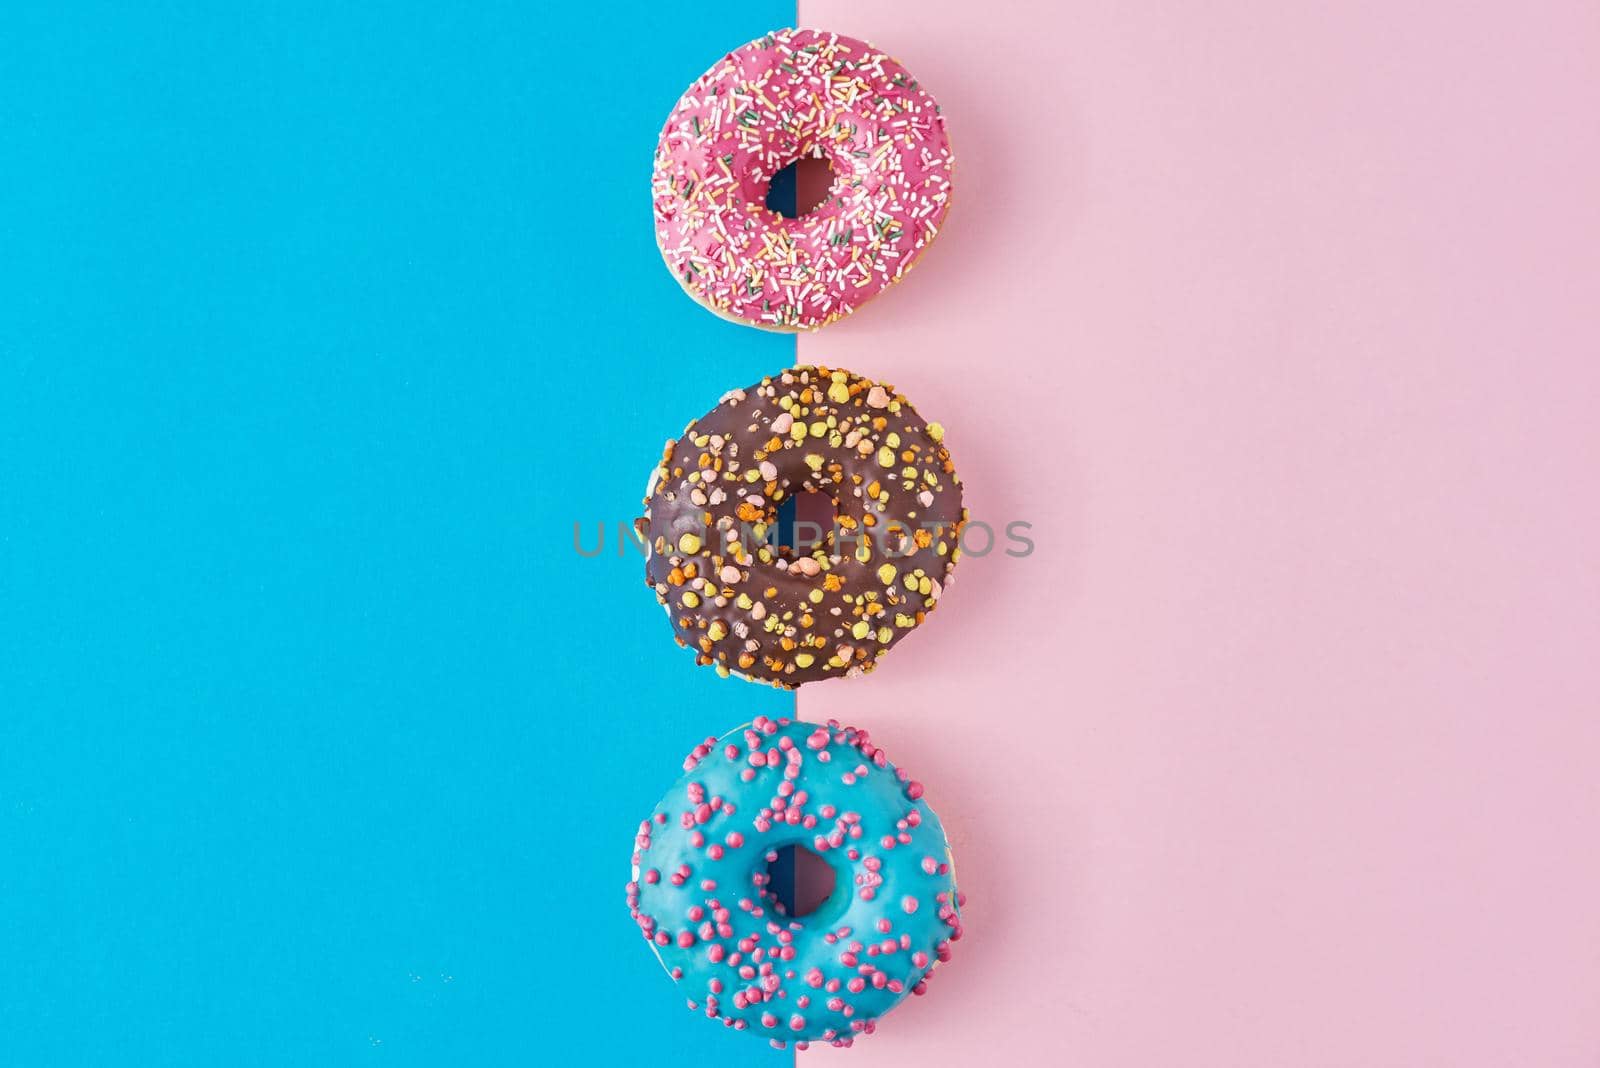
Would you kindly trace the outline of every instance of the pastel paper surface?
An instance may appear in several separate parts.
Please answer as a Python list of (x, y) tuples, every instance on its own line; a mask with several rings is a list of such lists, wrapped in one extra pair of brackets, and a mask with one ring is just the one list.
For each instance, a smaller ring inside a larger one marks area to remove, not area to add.
[[(968, 933), (951, 968), (847, 1054), (858, 1065), (1593, 1066), (1600, 1046), (1600, 941), (1597, 507), (1600, 187), (1600, 29), (1591, 4), (982, 3), (873, 1), (798, 13), (884, 46), (936, 90), (961, 156), (959, 201), (925, 263), (860, 314), (801, 344), (803, 356), (889, 377), (947, 426), (978, 520), (1032, 520), (1032, 557), (968, 556), (946, 608), (872, 678), (819, 686), (801, 712), (847, 711), (928, 785), (956, 851)], [(641, 949), (619, 895), (632, 828), (665, 787), (686, 741), (793, 699), (697, 672), (672, 644), (613, 525), (634, 513), (642, 469), (712, 394), (782, 364), (793, 342), (719, 321), (691, 304), (663, 268), (645, 208), (646, 162), (672, 100), (731, 46), (796, 19), (793, 9), (744, 4), (703, 19), (657, 5), (334, 8), (288, 2), (162, 17), (143, 7), (12, 5), (0, 78), (8, 181), (0, 205), (0, 858), (0, 1037), (14, 1064), (788, 1064), (789, 1057), (694, 1018)], [(605, 76), (564, 83), (551, 45)]]
[[(852, 1050), (801, 1053), (862, 1068), (945, 1065), (1590, 1066), (1600, 1051), (1600, 506), (1600, 208), (1600, 21), (1593, 4), (1009, 3), (805, 0), (799, 18), (880, 41), (937, 91), (960, 157), (960, 194), (938, 243), (913, 275), (861, 314), (798, 342), (803, 362), (835, 361), (894, 381), (945, 424), (975, 522), (995, 524), (998, 546), (986, 557), (969, 550), (938, 617), (871, 677), (803, 688), (798, 709), (807, 719), (843, 704), (928, 785), (950, 834), (968, 906), (956, 963)], [(1003, 524), (1031, 520), (1035, 553), (1011, 559)]]
[[(9, 1068), (255, 1066), (789, 1065), (790, 1056), (696, 1020), (641, 949), (621, 899), (633, 826), (672, 779), (686, 742), (757, 714), (790, 715), (793, 699), (693, 670), (670, 641), (617, 526), (636, 513), (644, 470), (723, 377), (749, 382), (791, 359), (792, 340), (719, 321), (689, 303), (661, 266), (647, 209), (649, 161), (663, 114), (691, 78), (731, 46), (792, 19), (793, 10), (756, 2), (703, 21), (649, 5), (275, 3), (204, 6), (7, 4), (0, 81), (5, 191), (0, 198), (0, 1008), (0, 1062)], [(661, 374), (671, 348), (716, 353), (717, 373)]]

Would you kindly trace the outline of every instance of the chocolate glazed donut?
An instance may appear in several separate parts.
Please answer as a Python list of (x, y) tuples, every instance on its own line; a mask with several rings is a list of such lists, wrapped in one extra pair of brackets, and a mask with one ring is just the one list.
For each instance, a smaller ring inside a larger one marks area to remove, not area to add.
[[(960, 484), (938, 423), (927, 423), (895, 389), (844, 370), (805, 366), (784, 371), (748, 388), (733, 390), (666, 449), (647, 490), (645, 515), (635, 525), (647, 550), (646, 579), (669, 616), (679, 643), (695, 650), (698, 663), (788, 689), (809, 681), (864, 673), (934, 609), (958, 559), (960, 531), (967, 518)], [(777, 544), (778, 508), (787, 498), (810, 491), (832, 498), (835, 524), (814, 547), (797, 549)]]

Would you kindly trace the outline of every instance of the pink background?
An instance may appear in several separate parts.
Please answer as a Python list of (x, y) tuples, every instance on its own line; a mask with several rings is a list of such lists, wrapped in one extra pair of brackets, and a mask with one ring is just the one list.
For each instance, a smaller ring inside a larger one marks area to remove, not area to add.
[(1600, 1065), (1600, 313), (1600, 4), (1063, 3), (803, 0), (799, 20), (870, 39), (902, 60), (943, 102), (958, 154), (956, 205), (944, 236), (912, 277), (852, 319), (797, 342), (802, 361), (837, 362), (896, 383), (947, 428), (976, 519), (1034, 523), (1034, 556), (967, 558), (942, 611), (868, 680), (807, 687), (800, 715), (858, 720), (922, 780), (952, 832), (970, 920), (952, 966), (849, 1056), (853, 1068), (941, 1065)]

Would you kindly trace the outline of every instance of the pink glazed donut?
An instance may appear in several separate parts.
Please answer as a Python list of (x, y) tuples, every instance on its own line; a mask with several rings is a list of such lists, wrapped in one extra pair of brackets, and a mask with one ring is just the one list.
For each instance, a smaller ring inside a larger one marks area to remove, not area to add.
[[(657, 144), (652, 187), (658, 244), (670, 269), (689, 294), (709, 309), (734, 321), (773, 330), (815, 329), (837, 320), (898, 280), (934, 239), (950, 205), (952, 156), (943, 118), (935, 101), (899, 63), (865, 42), (820, 30), (795, 29), (777, 31), (732, 52), (693, 84), (671, 112)], [(791, 220), (765, 207), (765, 196), (777, 172), (814, 154), (829, 161), (834, 178), (827, 200), (815, 210)]]

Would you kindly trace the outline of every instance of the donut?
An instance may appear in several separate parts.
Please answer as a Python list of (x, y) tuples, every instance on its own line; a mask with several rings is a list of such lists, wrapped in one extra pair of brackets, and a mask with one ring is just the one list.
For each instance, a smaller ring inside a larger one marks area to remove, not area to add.
[[(724, 394), (717, 406), (667, 445), (646, 489), (644, 516), (634, 525), (645, 548), (646, 579), (671, 622), (678, 641), (719, 672), (790, 689), (810, 681), (863, 674), (934, 610), (951, 578), (967, 513), (941, 425), (925, 421), (895, 388), (842, 369), (801, 365)], [(799, 493), (821, 493), (832, 501), (834, 524), (809, 551), (777, 544), (778, 507)]]
[[(817, 329), (846, 315), (905, 275), (936, 236), (950, 203), (952, 156), (943, 118), (935, 101), (900, 64), (863, 41), (818, 30), (786, 28), (734, 50), (693, 83), (670, 113), (656, 147), (652, 185), (657, 240), (664, 259), (684, 289), (701, 304), (732, 321), (775, 330)], [(775, 174), (804, 157), (827, 159), (834, 177), (829, 197), (820, 207), (798, 218), (785, 218), (765, 207), (766, 195)]]
[[(892, 765), (863, 729), (759, 717), (752, 723), (701, 743), (684, 759), (684, 773), (638, 827), (626, 893), (629, 912), (660, 962), (687, 997), (689, 1008), (732, 1028), (768, 1037), (781, 1048), (789, 1040), (849, 1045), (910, 994), (924, 994), (930, 974), (962, 934), (961, 907), (945, 831), (918, 784)], [(802, 917), (789, 916), (771, 886), (768, 868), (785, 846), (806, 846), (833, 867), (834, 891), (815, 911)]]

